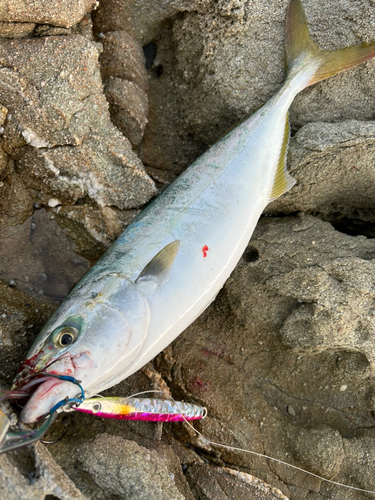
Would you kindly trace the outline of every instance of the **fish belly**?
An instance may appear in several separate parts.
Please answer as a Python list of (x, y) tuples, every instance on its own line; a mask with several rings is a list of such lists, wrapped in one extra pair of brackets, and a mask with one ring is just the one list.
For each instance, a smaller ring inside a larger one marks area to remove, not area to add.
[(152, 311), (147, 337), (142, 348), (135, 361), (115, 380), (110, 380), (102, 390), (113, 385), (136, 371), (168, 345), (203, 312), (216, 296), (239, 260), (246, 247), (261, 214), (268, 202), (278, 161), (285, 127), (286, 113), (278, 111), (275, 106), (258, 112), (204, 154), (172, 185), (145, 210), (117, 241), (102, 263), (103, 266), (121, 265), (125, 274), (131, 271), (133, 280), (156, 253), (172, 241), (180, 240), (180, 248), (168, 280), (146, 295)]

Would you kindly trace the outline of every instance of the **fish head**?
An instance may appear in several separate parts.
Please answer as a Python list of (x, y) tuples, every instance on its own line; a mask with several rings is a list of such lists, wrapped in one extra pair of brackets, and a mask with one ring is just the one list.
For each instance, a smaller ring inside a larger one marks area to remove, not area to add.
[(109, 381), (125, 372), (142, 347), (147, 334), (150, 317), (150, 310), (147, 300), (134, 283), (122, 276), (112, 272), (93, 281), (85, 279), (72, 291), (43, 328), (30, 350), (17, 375), (13, 388), (26, 390), (37, 387), (21, 413), (21, 420), (26, 423), (34, 422), (51, 410), (55, 404), (67, 398), (73, 398), (80, 394), (80, 388), (72, 382), (55, 378), (62, 375), (72, 377), (79, 381), (85, 392), (92, 394), (112, 385)]

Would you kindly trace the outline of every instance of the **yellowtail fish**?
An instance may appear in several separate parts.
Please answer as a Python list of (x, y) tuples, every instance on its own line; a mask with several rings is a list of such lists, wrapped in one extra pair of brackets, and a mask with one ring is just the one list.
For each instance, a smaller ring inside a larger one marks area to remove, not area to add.
[(295, 181), (285, 169), (289, 137), (288, 110), (296, 94), (308, 86), (375, 56), (375, 43), (365, 43), (334, 51), (321, 51), (310, 37), (304, 12), (300, 0), (291, 0), (287, 11), (286, 40), (287, 73), (285, 83), (271, 100), (197, 159), (178, 179), (142, 212), (68, 296), (41, 331), (21, 367), (13, 389), (34, 391), (21, 414), (23, 422), (34, 422), (66, 398), (76, 398), (81, 390), (69, 381), (47, 375), (51, 374), (74, 377), (79, 380), (88, 398), (116, 384), (143, 366), (176, 338), (215, 298), (239, 260), (266, 205), (292, 187)]

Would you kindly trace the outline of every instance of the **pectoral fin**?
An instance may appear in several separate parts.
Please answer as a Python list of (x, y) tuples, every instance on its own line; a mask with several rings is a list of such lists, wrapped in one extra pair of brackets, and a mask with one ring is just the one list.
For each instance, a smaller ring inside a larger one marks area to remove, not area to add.
[(289, 119), (287, 114), (286, 120), (283, 139), (281, 148), (280, 153), (279, 160), (271, 193), (270, 198), (270, 202), (274, 200), (290, 189), (296, 182), (294, 178), (289, 175), (286, 164), (287, 160), (287, 155), (290, 133)]
[(154, 257), (145, 267), (136, 280), (136, 284), (140, 281), (152, 280), (157, 281), (164, 281), (169, 272), (172, 267), (178, 252), (180, 245), (180, 240), (175, 240), (167, 245), (160, 251)]

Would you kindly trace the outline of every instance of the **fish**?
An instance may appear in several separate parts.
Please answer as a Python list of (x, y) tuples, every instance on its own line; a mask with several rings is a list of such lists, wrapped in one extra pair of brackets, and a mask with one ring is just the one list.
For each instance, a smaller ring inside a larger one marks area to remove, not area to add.
[(201, 156), (165, 190), (149, 204), (75, 287), (45, 325), (32, 346), (16, 377), (13, 390), (34, 390), (21, 413), (21, 420), (26, 423), (35, 422), (66, 398), (75, 398), (79, 392), (78, 386), (56, 375), (72, 377), (79, 380), (88, 398), (115, 385), (138, 370), (166, 347), (196, 319), (215, 298), (244, 252), (259, 218), (267, 204), (289, 190), (296, 181), (287, 173), (286, 160), (290, 133), (288, 110), (295, 96), (306, 87), (374, 57), (375, 42), (359, 44), (338, 50), (324, 51), (317, 46), (309, 34), (306, 17), (300, 0), (291, 0), (287, 9), (285, 46), (287, 66), (285, 82), (277, 93), (261, 108), (228, 133)]

